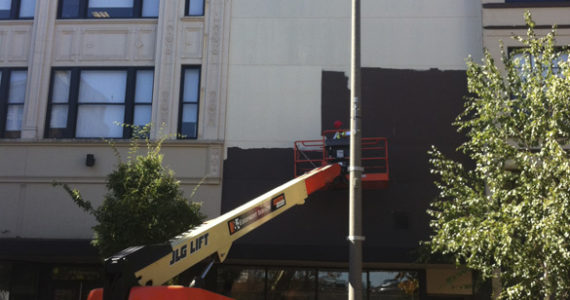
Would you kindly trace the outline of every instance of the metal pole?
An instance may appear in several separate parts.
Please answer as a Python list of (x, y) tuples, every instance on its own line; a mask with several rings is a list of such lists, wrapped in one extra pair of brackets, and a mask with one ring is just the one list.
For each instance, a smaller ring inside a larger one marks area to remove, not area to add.
[(349, 233), (348, 237), (349, 245), (349, 277), (348, 300), (360, 300), (363, 298), (362, 291), (362, 243), (365, 239), (362, 235), (362, 186), (361, 181), (363, 169), (361, 165), (361, 85), (360, 32), (360, 0), (352, 0), (351, 37), (351, 68), (350, 87), (351, 91), (350, 100), (351, 113), (350, 128), (350, 161), (349, 170), (350, 174), (349, 181)]

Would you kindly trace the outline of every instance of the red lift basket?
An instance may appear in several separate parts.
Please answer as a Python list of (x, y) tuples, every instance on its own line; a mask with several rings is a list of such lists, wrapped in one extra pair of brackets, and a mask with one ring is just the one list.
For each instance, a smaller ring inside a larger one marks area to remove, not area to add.
[[(349, 163), (349, 131), (345, 129), (340, 129), (336, 130), (328, 130), (324, 131), (321, 139), (315, 140), (307, 140), (295, 141), (294, 150), (294, 167), (295, 177), (299, 176), (315, 168), (333, 163), (339, 163), (346, 169)], [(382, 189), (387, 187), (389, 179), (388, 146), (387, 139), (383, 137), (368, 137), (362, 139), (362, 166), (364, 170), (362, 177), (363, 189)]]

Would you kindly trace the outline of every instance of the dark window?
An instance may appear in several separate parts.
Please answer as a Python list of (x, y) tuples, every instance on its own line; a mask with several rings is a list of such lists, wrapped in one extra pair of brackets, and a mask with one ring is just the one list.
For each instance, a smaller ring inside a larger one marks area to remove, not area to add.
[(189, 16), (203, 16), (204, 14), (204, 0), (186, 0), (186, 15)]
[[(326, 300), (347, 300), (348, 288), (348, 270), (317, 268), (276, 267), (225, 265), (218, 265), (216, 272), (216, 286), (211, 286), (218, 293), (238, 300), (263, 299)], [(420, 287), (420, 279), (419, 272), (406, 270), (363, 270), (362, 277), (363, 299), (372, 300), (402, 299), (411, 300), (419, 299)]]
[(316, 291), (316, 269), (310, 269), (278, 268), (269, 268), (267, 272), (267, 299), (275, 300), (284, 299), (315, 299)]
[(155, 18), (158, 16), (159, 8), (159, 0), (60, 0), (59, 7), (59, 18), (64, 19), (89, 18)]
[(0, 137), (5, 138), (19, 138), (21, 131), (27, 80), (27, 71), (24, 69), (0, 69)]
[(184, 67), (182, 68), (181, 100), (179, 116), (179, 127), (178, 131), (180, 138), (194, 139), (197, 138), (197, 131), (200, 88), (200, 67), (193, 66), (191, 67)]
[(0, 19), (32, 19), (34, 16), (36, 0), (0, 0)]
[(119, 69), (115, 68), (98, 69), (90, 68), (57, 68), (52, 72), (51, 87), (48, 114), (46, 120), (46, 131), (45, 136), (49, 138), (98, 138), (102, 137), (111, 138), (130, 138), (132, 129), (120, 124), (130, 124), (138, 126), (143, 126), (150, 123), (154, 73), (152, 69), (134, 68)]
[(370, 271), (368, 280), (369, 284), (369, 300), (398, 299), (407, 299), (412, 300), (419, 299), (419, 276), (417, 272), (399, 271), (400, 272), (388, 271)]
[(221, 272), (218, 272), (217, 287), (218, 293), (231, 297), (235, 299), (261, 300), (265, 300), (265, 289), (266, 275), (265, 268), (261, 267), (252, 267), (230, 266), (222, 268)]

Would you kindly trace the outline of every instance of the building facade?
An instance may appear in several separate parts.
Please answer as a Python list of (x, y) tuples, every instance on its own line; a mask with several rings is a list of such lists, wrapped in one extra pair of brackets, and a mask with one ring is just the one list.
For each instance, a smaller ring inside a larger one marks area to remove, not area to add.
[[(293, 141), (318, 138), (338, 120), (348, 126), (349, 115), (350, 0), (115, 0), (0, 0), (0, 299), (84, 299), (89, 289), (101, 285), (101, 267), (95, 251), (89, 244), (95, 220), (74, 205), (64, 191), (51, 185), (53, 181), (66, 182), (82, 191), (85, 198), (99, 204), (105, 193), (105, 178), (117, 160), (104, 138), (114, 141), (125, 152), (131, 132), (116, 123), (153, 124), (151, 137), (170, 136), (164, 144), (165, 164), (174, 170), (186, 195), (203, 179), (195, 199), (209, 218), (217, 216), (293, 178)], [(557, 23), (560, 43), (570, 43), (569, 1), (461, 0), (362, 0), (362, 65), (363, 135), (388, 138), (391, 181), (386, 189), (363, 191), (364, 283), (366, 299), (489, 299), (489, 283), (478, 283), (470, 273), (447, 264), (426, 264), (418, 260), (418, 244), (429, 237), (429, 218), (425, 212), (436, 192), (429, 170), (427, 151), (432, 144), (451, 156), (463, 139), (450, 124), (462, 109), (466, 88), (465, 57), (482, 58), (484, 46), (498, 58), (498, 40), (510, 47), (518, 46), (509, 38), (512, 33), (524, 34), (523, 10), (530, 9), (542, 31)], [(226, 262), (215, 267), (207, 278), (208, 288), (238, 299), (346, 299), (348, 269), (348, 191), (328, 189), (310, 198), (304, 206), (295, 208), (235, 243)]]
[(51, 185), (53, 181), (65, 182), (79, 189), (87, 200), (100, 203), (105, 193), (105, 179), (117, 161), (110, 146), (103, 138), (112, 140), (125, 156), (131, 132), (119, 124), (154, 124), (150, 137), (171, 136), (163, 145), (165, 164), (174, 170), (187, 196), (201, 180), (200, 188), (194, 200), (202, 203), (202, 210), (209, 218), (220, 214), (223, 152), (227, 53), (226, 17), (229, 9), (227, 1), (221, 0), (130, 0), (112, 1), (90, 0), (2, 0), (0, 6), (0, 190), (0, 299), (83, 299), (92, 286), (100, 285), (100, 261), (90, 243), (94, 219), (76, 207), (62, 189)]

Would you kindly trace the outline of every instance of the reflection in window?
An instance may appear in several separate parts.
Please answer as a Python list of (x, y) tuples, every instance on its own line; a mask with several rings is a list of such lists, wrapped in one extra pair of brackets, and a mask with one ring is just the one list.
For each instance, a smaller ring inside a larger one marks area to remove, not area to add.
[(235, 266), (229, 266), (231, 267), (226, 267), (220, 270), (218, 274), (218, 292), (226, 296), (239, 300), (261, 300), (265, 299), (265, 268), (255, 268)]
[(415, 272), (399, 272), (377, 271), (369, 271), (369, 281), (370, 289), (369, 300), (412, 300), (419, 299), (419, 287), (418, 274)]
[[(349, 276), (348, 272), (344, 271), (328, 270), (320, 270), (318, 273), (318, 300), (342, 300), (347, 299), (348, 295), (348, 290)], [(363, 295), (366, 295), (366, 273), (362, 273), (362, 279)]]
[(98, 70), (74, 68), (70, 69), (54, 70), (52, 77), (52, 89), (49, 103), (50, 107), (46, 122), (50, 125), (46, 129), (46, 137), (63, 138), (67, 137), (90, 138), (106, 137), (111, 138), (129, 138), (132, 130), (119, 124), (132, 124), (142, 126), (150, 123), (154, 72), (152, 70), (131, 68), (120, 70)]
[(187, 67), (183, 69), (181, 92), (182, 96), (179, 120), (179, 133), (182, 138), (197, 138), (198, 110), (199, 101), (200, 71), (200, 67)]
[(134, 9), (133, 0), (89, 0), (88, 7), (88, 17), (97, 18), (111, 18), (109, 17), (118, 18), (128, 18), (134, 16)]
[(316, 270), (285, 269), (281, 268), (279, 269), (268, 269), (267, 282), (268, 295), (267, 299), (274, 300), (311, 300), (315, 299), (316, 287)]

